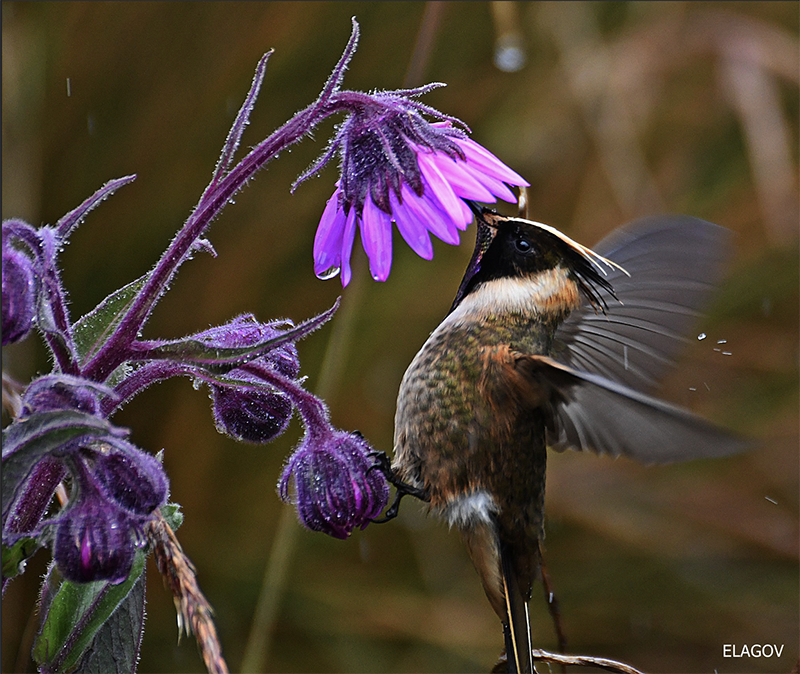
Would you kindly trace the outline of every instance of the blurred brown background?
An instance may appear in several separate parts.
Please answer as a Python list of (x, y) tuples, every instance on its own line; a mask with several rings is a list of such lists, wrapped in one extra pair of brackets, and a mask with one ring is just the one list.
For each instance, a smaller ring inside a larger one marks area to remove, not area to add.
[[(727, 460), (658, 468), (573, 454), (553, 455), (548, 478), (546, 558), (561, 602), (569, 652), (617, 658), (651, 672), (789, 672), (798, 657), (798, 10), (796, 2), (669, 3), (165, 2), (3, 2), (3, 217), (22, 217), (34, 224), (53, 223), (109, 179), (136, 172), (138, 179), (98, 208), (76, 233), (61, 259), (75, 317), (151, 267), (200, 196), (261, 54), (276, 48), (243, 145), (253, 145), (315, 97), (346, 43), (354, 14), (362, 26), (362, 41), (344, 82), (352, 89), (394, 88), (431, 81), (448, 83), (424, 101), (469, 123), (475, 138), (530, 180), (531, 217), (558, 227), (588, 246), (635, 215), (671, 211), (693, 214), (736, 231), (736, 251), (726, 284), (685, 354), (662, 396), (760, 440), (757, 451)], [(265, 569), (278, 533), (285, 556), (268, 627), (254, 630), (267, 654), (265, 672), (487, 671), (501, 649), (501, 632), (458, 537), (407, 501), (398, 520), (359, 532), (346, 542), (303, 531), (287, 518), (274, 490), (283, 460), (301, 433), (296, 421), (281, 440), (265, 447), (241, 446), (215, 433), (206, 394), (177, 379), (147, 391), (115, 418), (144, 449), (164, 450), (174, 498), (187, 515), (179, 536), (215, 610), (224, 650), (233, 671), (240, 671)], [(330, 122), (259, 175), (209, 230), (219, 258), (200, 255), (185, 267), (145, 330), (145, 337), (178, 337), (244, 313), (301, 320), (330, 306), (341, 290), (338, 280), (321, 282), (312, 275), (311, 248), (315, 227), (337, 175), (333, 166), (290, 196), (289, 184), (322, 150), (334, 124)], [(437, 242), (434, 262), (419, 260), (396, 236), (393, 272), (386, 284), (369, 282), (363, 266), (334, 321), (299, 345), (304, 372), (315, 391), (331, 335), (342, 340), (327, 398), (336, 426), (360, 430), (377, 448), (390, 449), (396, 390), (406, 365), (448, 308), (473, 247), (470, 231), (457, 249)], [(191, 638), (176, 646), (175, 609), (153, 566), (149, 570), (147, 623), (140, 672), (195, 672), (203, 669)], [(2, 671), (26, 670), (35, 591), (48, 556), (42, 552), (3, 598)], [(4, 367), (22, 381), (47, 368), (45, 353), (35, 339), (4, 352)], [(781, 659), (724, 659), (723, 644), (784, 644)], [(557, 647), (544, 603), (536, 594), (531, 606), (535, 644)], [(497, 45), (519, 46), (526, 63), (513, 72), (494, 65)]]

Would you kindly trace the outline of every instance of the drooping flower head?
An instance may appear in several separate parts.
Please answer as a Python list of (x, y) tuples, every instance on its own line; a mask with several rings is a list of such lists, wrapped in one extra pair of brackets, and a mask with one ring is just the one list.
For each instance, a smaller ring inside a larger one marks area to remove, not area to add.
[(389, 489), (383, 474), (371, 469), (374, 462), (368, 457), (372, 449), (358, 434), (335, 431), (301, 445), (288, 460), (279, 483), (279, 494), (284, 501), (295, 504), (300, 521), (309, 529), (323, 532), (336, 538), (347, 539), (355, 528), (365, 528), (372, 519), (376, 518), (387, 504)]
[(54, 557), (64, 577), (75, 582), (87, 582), (102, 580), (118, 583), (126, 579), (131, 568), (136, 548), (142, 544), (142, 528), (153, 512), (165, 502), (168, 490), (168, 483), (159, 460), (126, 443), (120, 443), (117, 447), (103, 446), (96, 450), (83, 449), (73, 454), (68, 462), (73, 476), (75, 492), (66, 511), (56, 519)]
[[(440, 85), (430, 85), (414, 90), (365, 94), (340, 91), (339, 96), (351, 114), (341, 125), (326, 152), (297, 182), (301, 182), (315, 173), (338, 152), (341, 159), (341, 176), (323, 213), (314, 242), (314, 272), (321, 278), (331, 278), (340, 272), (343, 287), (351, 280), (350, 259), (357, 229), (369, 261), (371, 274), (375, 280), (385, 281), (390, 273), (392, 258), (392, 221), (412, 249), (425, 260), (433, 257), (430, 233), (453, 246), (459, 244), (459, 231), (465, 230), (472, 220), (472, 213), (464, 199), (493, 204), (498, 198), (511, 202), (517, 199), (507, 185), (526, 186), (525, 180), (454, 125), (462, 123), (416, 101), (415, 97)], [(444, 121), (428, 122), (422, 113), (437, 117)]]

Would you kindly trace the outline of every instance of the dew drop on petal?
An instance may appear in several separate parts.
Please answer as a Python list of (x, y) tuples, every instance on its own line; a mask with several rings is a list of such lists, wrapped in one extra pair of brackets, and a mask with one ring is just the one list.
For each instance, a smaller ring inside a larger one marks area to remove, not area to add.
[(341, 271), (341, 267), (334, 265), (323, 271), (316, 274), (317, 278), (324, 280), (328, 280), (337, 276)]

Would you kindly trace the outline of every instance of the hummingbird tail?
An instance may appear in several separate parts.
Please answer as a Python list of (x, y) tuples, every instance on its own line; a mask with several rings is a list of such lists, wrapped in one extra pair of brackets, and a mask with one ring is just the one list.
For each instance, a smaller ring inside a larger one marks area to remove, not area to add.
[(507, 620), (504, 624), (504, 631), (508, 668), (508, 673), (525, 674), (530, 674), (534, 673), (532, 658), (532, 647), (528, 601), (520, 584), (519, 576), (514, 567), (513, 556), (506, 545), (501, 544), (500, 548), (503, 588), (505, 596)]

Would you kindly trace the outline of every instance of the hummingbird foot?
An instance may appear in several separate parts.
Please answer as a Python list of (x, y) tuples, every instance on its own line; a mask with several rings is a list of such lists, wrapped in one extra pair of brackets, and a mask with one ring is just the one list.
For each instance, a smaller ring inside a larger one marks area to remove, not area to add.
[(374, 523), (385, 523), (397, 517), (399, 513), (400, 502), (404, 496), (412, 496), (424, 501), (429, 501), (430, 497), (427, 491), (421, 488), (418, 488), (403, 481), (398, 477), (396, 472), (392, 469), (390, 460), (387, 454), (382, 451), (373, 451), (368, 453), (368, 456), (375, 459), (375, 463), (367, 470), (378, 470), (383, 474), (387, 481), (395, 487), (395, 494), (394, 499), (381, 518), (375, 518), (371, 520)]

